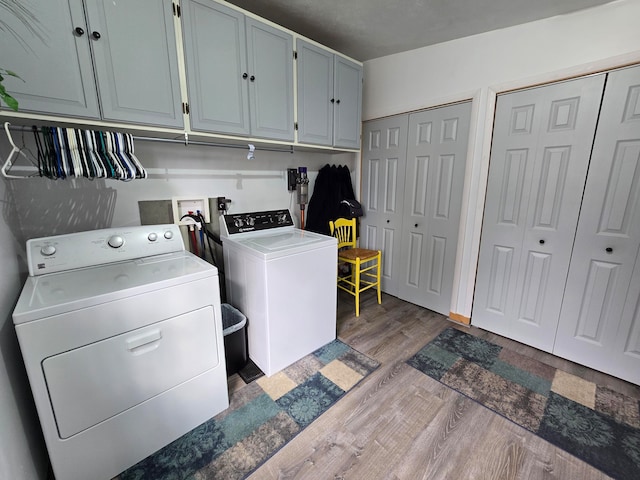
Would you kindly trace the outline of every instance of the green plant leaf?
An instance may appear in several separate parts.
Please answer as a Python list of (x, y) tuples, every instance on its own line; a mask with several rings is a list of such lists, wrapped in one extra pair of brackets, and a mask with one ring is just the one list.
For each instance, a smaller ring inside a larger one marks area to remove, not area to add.
[(8, 107), (15, 111), (18, 111), (18, 101), (13, 98), (13, 97), (6, 93), (1, 93), (0, 91), (0, 99), (1, 99), (5, 102)]
[(18, 101), (9, 94), (6, 92), (6, 88), (0, 82), (0, 100), (4, 101), (6, 105), (10, 108), (15, 111), (18, 111)]

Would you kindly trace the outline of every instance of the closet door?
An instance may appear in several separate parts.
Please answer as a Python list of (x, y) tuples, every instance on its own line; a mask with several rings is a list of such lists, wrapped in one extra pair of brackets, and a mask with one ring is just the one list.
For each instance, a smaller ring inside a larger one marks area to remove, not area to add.
[(404, 201), (403, 232), (401, 254), (401, 272), (398, 297), (446, 315), (450, 313), (454, 272), (468, 141), (471, 107), (471, 102), (414, 113), (409, 116), (409, 127), (406, 170), (404, 188)]
[(546, 351), (551, 351), (558, 322), (576, 227), (605, 77), (604, 74), (499, 96), (497, 103), (492, 147), (472, 317), (472, 324)]
[(640, 66), (609, 73), (582, 206), (554, 351), (558, 355), (640, 384)]
[(382, 250), (382, 291), (397, 296), (398, 286), (404, 193), (408, 119), (408, 115), (399, 115), (365, 123), (362, 150), (362, 202), (365, 212), (361, 219), (360, 246), (365, 248)]

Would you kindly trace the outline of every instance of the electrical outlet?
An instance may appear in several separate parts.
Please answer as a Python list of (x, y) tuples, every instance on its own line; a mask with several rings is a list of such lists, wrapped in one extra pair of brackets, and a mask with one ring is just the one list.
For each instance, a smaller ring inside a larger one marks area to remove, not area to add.
[(203, 197), (202, 198), (190, 197), (174, 197), (172, 200), (172, 206), (174, 223), (179, 224), (184, 223), (180, 219), (191, 212), (195, 215), (199, 210), (205, 219), (205, 223), (210, 223), (209, 203), (208, 199)]

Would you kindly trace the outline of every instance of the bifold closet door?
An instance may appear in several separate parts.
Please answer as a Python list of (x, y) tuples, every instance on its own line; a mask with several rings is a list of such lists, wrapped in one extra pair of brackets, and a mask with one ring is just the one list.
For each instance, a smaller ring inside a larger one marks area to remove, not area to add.
[(377, 120), (369, 121), (364, 124), (362, 152), (362, 201), (365, 212), (361, 219), (360, 240), (360, 247), (382, 250), (382, 290), (394, 296), (398, 295), (398, 286), (404, 193), (408, 121), (408, 115), (404, 114)]
[(604, 74), (501, 95), (497, 103), (472, 317), (472, 324), (548, 352), (552, 350), (563, 298), (564, 290), (605, 79)]
[(575, 242), (554, 350), (555, 354), (636, 383), (640, 385), (640, 66), (611, 72), (608, 76)]
[(403, 234), (400, 263), (401, 271), (398, 296), (403, 299), (445, 315), (450, 313), (456, 253), (468, 142), (471, 108), (471, 101), (410, 114), (404, 194)]

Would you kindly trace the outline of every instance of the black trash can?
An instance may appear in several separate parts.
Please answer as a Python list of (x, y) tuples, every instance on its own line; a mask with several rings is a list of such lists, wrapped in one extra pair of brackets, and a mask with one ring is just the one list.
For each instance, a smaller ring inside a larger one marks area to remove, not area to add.
[(247, 364), (248, 358), (246, 328), (247, 319), (239, 310), (227, 303), (221, 304), (224, 342), (227, 374), (229, 376), (239, 371)]

